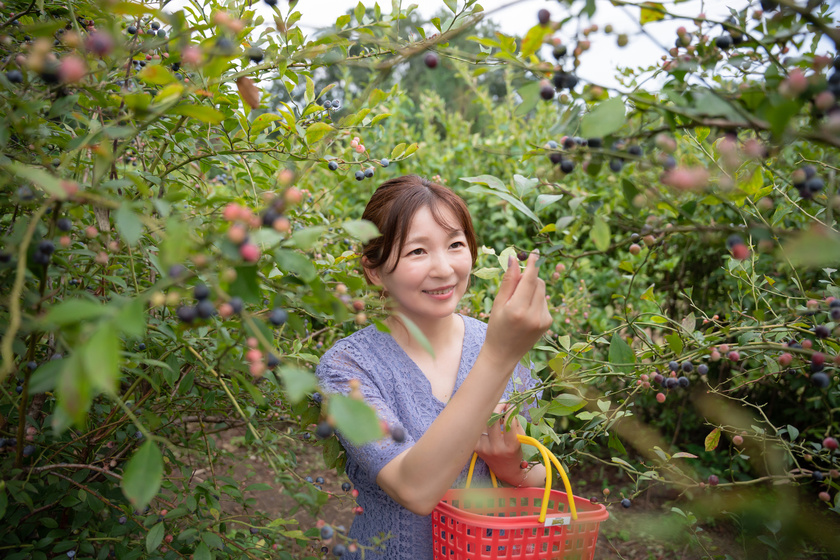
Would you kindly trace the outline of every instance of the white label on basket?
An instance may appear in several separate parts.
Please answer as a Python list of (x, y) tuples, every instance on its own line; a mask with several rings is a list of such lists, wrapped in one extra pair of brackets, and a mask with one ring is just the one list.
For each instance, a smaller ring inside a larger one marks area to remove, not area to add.
[(571, 515), (562, 515), (560, 516), (546, 517), (544, 524), (545, 527), (556, 526), (562, 526), (569, 525), (571, 521)]

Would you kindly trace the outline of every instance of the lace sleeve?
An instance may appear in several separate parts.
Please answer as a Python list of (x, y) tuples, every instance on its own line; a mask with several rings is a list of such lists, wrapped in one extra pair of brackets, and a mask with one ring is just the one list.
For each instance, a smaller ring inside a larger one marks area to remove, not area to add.
[[(509, 399), (513, 393), (520, 393), (532, 390), (539, 384), (540, 380), (536, 378), (533, 372), (534, 364), (530, 361), (530, 367), (526, 367), (519, 363), (513, 373), (507, 387), (504, 398)], [(543, 395), (541, 390), (526, 399), (519, 410), (530, 423), (531, 419), (529, 410), (537, 405), (537, 400)]]
[(360, 389), (366, 403), (376, 411), (380, 420), (385, 422), (392, 429), (397, 426), (402, 428), (406, 435), (404, 441), (399, 443), (389, 436), (357, 446), (348, 441), (338, 430), (337, 435), (348, 456), (348, 474), (351, 469), (357, 471), (356, 475), (374, 484), (379, 471), (398, 455), (413, 445), (415, 441), (404, 425), (403, 421), (391, 405), (388, 398), (377, 381), (375, 374), (362, 367), (349, 350), (335, 347), (324, 355), (316, 371), (321, 386), (327, 394), (349, 394), (351, 380), (359, 380)]

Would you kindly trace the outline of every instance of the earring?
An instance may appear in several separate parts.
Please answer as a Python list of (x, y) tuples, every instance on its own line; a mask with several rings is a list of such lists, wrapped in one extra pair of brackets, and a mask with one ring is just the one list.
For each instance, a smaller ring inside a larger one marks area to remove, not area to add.
[(383, 289), (380, 296), (380, 303), (383, 312), (387, 311), (387, 300), (389, 296), (388, 291)]

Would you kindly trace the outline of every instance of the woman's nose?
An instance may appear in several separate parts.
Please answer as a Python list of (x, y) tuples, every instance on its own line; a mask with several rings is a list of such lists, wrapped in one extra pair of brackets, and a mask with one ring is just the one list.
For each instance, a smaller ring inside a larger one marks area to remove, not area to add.
[(451, 274), (453, 267), (448, 254), (446, 251), (435, 251), (432, 255), (432, 272), (442, 276)]

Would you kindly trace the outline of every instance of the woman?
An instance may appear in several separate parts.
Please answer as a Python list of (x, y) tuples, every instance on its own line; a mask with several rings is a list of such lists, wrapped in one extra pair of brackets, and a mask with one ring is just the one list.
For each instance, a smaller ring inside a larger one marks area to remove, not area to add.
[[(404, 176), (384, 182), (371, 197), (362, 218), (375, 223), (382, 235), (364, 246), (361, 261), (367, 282), (381, 288), (395, 312), (385, 320), (390, 334), (369, 326), (340, 341), (323, 356), (316, 374), (327, 393), (349, 393), (351, 384), (358, 387), (367, 402), (391, 428), (402, 428), (407, 436), (401, 443), (389, 438), (355, 447), (339, 435), (348, 455), (347, 474), (355, 484), (364, 513), (355, 519), (349, 535), (367, 547), (372, 537), (390, 533), (383, 554), (367, 553), (366, 558), (409, 559), (432, 558), (431, 512), (448, 489), (464, 475), (474, 450), (481, 457), (476, 472), (486, 476), (488, 467), (504, 482), (514, 486), (543, 486), (545, 479), (544, 466), (522, 469), (522, 451), (516, 435), (524, 431), (515, 419), (507, 431), (501, 422), (488, 427), (489, 419), (511, 391), (531, 388), (535, 383), (528, 370), (518, 363), (551, 325), (543, 281), (537, 277), (536, 254), (530, 254), (524, 272), (512, 258), (495, 300), (488, 324), (455, 313), (467, 289), (478, 250), (471, 218), (463, 200), (448, 189), (416, 176)], [(431, 356), (409, 333), (400, 316), (406, 317), (422, 331), (435, 353)]]

